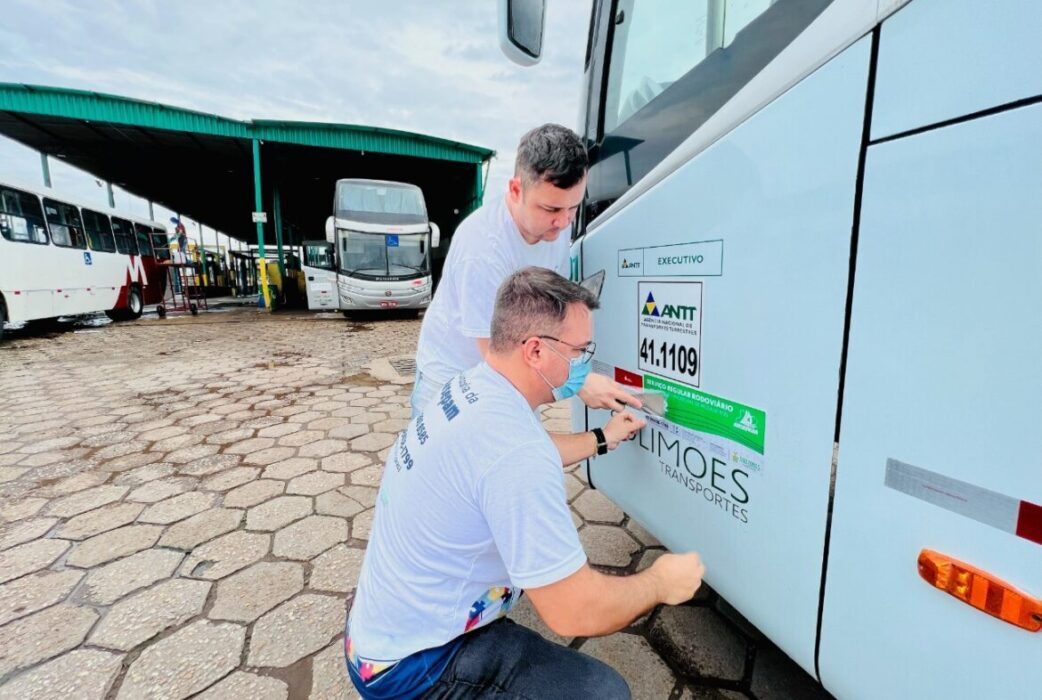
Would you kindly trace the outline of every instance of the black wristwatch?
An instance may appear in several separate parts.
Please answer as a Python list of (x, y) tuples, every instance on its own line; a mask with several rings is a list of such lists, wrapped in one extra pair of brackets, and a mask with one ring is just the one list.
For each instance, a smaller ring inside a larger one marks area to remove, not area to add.
[(608, 445), (603, 430), (599, 428), (594, 428), (590, 430), (595, 436), (597, 443), (596, 455), (600, 456), (606, 454), (608, 451)]

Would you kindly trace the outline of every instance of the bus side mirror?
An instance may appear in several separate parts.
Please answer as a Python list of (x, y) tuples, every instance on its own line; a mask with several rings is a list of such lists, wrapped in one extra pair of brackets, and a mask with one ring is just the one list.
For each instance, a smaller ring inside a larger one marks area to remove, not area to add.
[(431, 233), (431, 247), (436, 248), (440, 246), (440, 229), (436, 223), (430, 221)]
[(508, 58), (519, 65), (526, 66), (534, 65), (540, 61), (544, 31), (546, 0), (499, 0), (498, 17), (500, 44), (501, 49)]
[(335, 244), (334, 221), (334, 217), (331, 216), (326, 219), (325, 230), (326, 238), (327, 242)]

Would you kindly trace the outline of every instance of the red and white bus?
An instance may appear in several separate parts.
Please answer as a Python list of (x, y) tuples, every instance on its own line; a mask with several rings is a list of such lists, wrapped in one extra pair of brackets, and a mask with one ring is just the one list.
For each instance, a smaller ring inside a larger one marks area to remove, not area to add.
[(0, 335), (5, 321), (15, 323), (105, 311), (114, 321), (139, 318), (145, 304), (158, 303), (163, 297), (166, 279), (164, 269), (158, 264), (170, 255), (166, 230), (161, 224), (137, 218), (107, 213), (85, 206), (81, 207), (51, 193), (0, 183)]

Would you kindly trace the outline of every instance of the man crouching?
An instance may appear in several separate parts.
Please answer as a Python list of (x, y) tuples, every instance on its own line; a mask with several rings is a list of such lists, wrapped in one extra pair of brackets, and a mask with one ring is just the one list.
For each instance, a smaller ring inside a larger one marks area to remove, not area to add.
[(528, 267), (508, 277), (498, 291), (486, 361), (449, 381), (392, 445), (380, 488), (375, 518), (345, 639), (349, 675), (362, 698), (474, 698), (488, 696), (542, 698), (630, 698), (628, 686), (617, 672), (600, 661), (546, 639), (504, 617), (524, 590), (546, 625), (562, 636), (601, 636), (620, 630), (659, 603), (678, 604), (694, 596), (704, 571), (697, 553), (663, 555), (647, 570), (631, 576), (606, 576), (589, 567), (566, 503), (562, 467), (594, 455), (602, 439), (610, 450), (636, 433), (645, 423), (630, 412), (615, 414), (598, 435), (592, 432), (550, 437), (534, 412), (562, 385), (583, 383), (594, 352), (591, 310), (598, 305), (591, 293), (548, 269)]

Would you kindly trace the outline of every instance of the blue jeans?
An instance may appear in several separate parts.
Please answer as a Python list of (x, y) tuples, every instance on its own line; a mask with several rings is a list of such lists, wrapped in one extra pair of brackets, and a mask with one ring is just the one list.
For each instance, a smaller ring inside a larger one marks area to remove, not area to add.
[(541, 700), (587, 698), (599, 700), (629, 700), (631, 696), (628, 685), (618, 672), (602, 662), (580, 652), (547, 640), (533, 631), (504, 618), (463, 636), (461, 647), (433, 687), (423, 696), (423, 700), (449, 700), (479, 698), (494, 698), (498, 700)]

